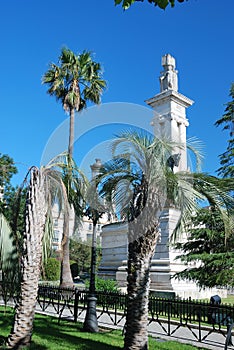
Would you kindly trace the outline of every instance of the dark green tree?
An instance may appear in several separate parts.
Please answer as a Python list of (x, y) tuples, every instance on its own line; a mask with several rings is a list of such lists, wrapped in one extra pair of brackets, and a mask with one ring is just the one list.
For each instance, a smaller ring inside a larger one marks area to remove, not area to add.
[(9, 240), (12, 244), (13, 251), (11, 260), (14, 262), (6, 265), (2, 269), (2, 289), (4, 293), (5, 297), (5, 301), (10, 297), (14, 296), (19, 296), (20, 288), (19, 288), (21, 276), (20, 269), (20, 262), (22, 257), (23, 251), (23, 240), (25, 229), (25, 215), (27, 188), (15, 188), (9, 185), (10, 186), (6, 186), (2, 200), (2, 212), (6, 219), (8, 223), (11, 230)]
[[(17, 173), (17, 169), (15, 165), (14, 164), (14, 160), (6, 154), (1, 154), (0, 152), (0, 196), (4, 196), (4, 193), (7, 189), (8, 191), (11, 186), (10, 181), (13, 175)], [(0, 212), (3, 212), (4, 206), (5, 204), (3, 200), (1, 200), (0, 203)]]
[(90, 247), (86, 242), (82, 242), (81, 240), (70, 239), (70, 259), (74, 261), (78, 264), (78, 273), (81, 274), (85, 272), (89, 271), (90, 267), (91, 259), (91, 252)]
[[(179, 279), (187, 279), (195, 282), (201, 287), (230, 286), (234, 286), (234, 237), (232, 233), (233, 226), (231, 222), (233, 218), (227, 218), (224, 221), (219, 212), (215, 207), (201, 208), (196, 216), (192, 219), (190, 227), (188, 230), (188, 242), (175, 244), (175, 248), (183, 251), (177, 258), (184, 262), (188, 266), (185, 270), (176, 274), (175, 277)], [(227, 237), (224, 224), (226, 221), (226, 226), (229, 226), (230, 235)]]
[[(73, 155), (74, 137), (75, 113), (76, 111), (80, 111), (85, 108), (88, 102), (91, 102), (96, 104), (100, 103), (101, 94), (106, 86), (106, 82), (102, 78), (102, 72), (101, 65), (93, 60), (91, 53), (87, 51), (85, 51), (77, 55), (68, 48), (63, 48), (60, 55), (58, 65), (51, 63), (49, 69), (44, 75), (42, 80), (49, 88), (47, 92), (52, 96), (55, 96), (57, 100), (61, 103), (65, 111), (69, 114), (70, 120), (69, 129), (68, 158), (70, 163)], [(74, 287), (70, 270), (69, 253), (69, 210), (64, 216), (63, 238), (62, 247), (62, 254), (63, 252), (61, 271), (61, 287)], [(69, 172), (68, 175), (67, 182), (72, 182), (71, 175)], [(70, 183), (67, 187), (71, 187)]]
[(26, 188), (14, 187), (10, 185), (9, 185), (4, 192), (1, 205), (2, 211), (7, 220), (10, 225), (11, 228), (14, 233), (18, 232), (19, 235), (22, 235), (24, 231), (24, 220), (26, 200), (26, 194), (27, 190)]
[(14, 166), (14, 161), (12, 158), (5, 154), (1, 154), (0, 152), (0, 186), (3, 187), (11, 182), (10, 181), (10, 180), (13, 175), (17, 173), (17, 169), (15, 165)]
[[(15, 248), (18, 254), (12, 254), (20, 261), (21, 257), (23, 242), (23, 234), (25, 227), (25, 219), (24, 221), (26, 198), (26, 190), (18, 187), (13, 187), (10, 182), (13, 175), (17, 173), (17, 169), (12, 158), (5, 154), (0, 155), (0, 192), (2, 189), (2, 193), (0, 203), (0, 212), (3, 214), (7, 221), (11, 230), (11, 235), (10, 239), (15, 246)], [(13, 268), (6, 268), (2, 270), (2, 280), (3, 284), (2, 287), (6, 287), (6, 292), (18, 292), (19, 271), (17, 265), (17, 260)]]
[(50, 257), (47, 261), (44, 267), (44, 279), (47, 281), (55, 281), (59, 280), (60, 276), (60, 270), (61, 266), (59, 261), (55, 258)]
[[(169, 5), (171, 5), (171, 7), (174, 7), (175, 5), (176, 0), (152, 0), (148, 0), (149, 3), (159, 7), (162, 9), (164, 9)], [(121, 5), (125, 11), (127, 9), (134, 3), (137, 2), (144, 2), (144, 0), (115, 0), (115, 5), (117, 5), (121, 4)], [(184, 0), (177, 0), (180, 3), (184, 2)]]
[(229, 96), (231, 97), (231, 101), (229, 101), (226, 105), (225, 111), (224, 115), (220, 119), (216, 121), (215, 125), (218, 126), (222, 125), (223, 126), (223, 130), (228, 130), (229, 132), (229, 136), (227, 150), (219, 156), (220, 162), (220, 167), (217, 171), (219, 176), (228, 177), (234, 177), (234, 83), (231, 84), (230, 92)]

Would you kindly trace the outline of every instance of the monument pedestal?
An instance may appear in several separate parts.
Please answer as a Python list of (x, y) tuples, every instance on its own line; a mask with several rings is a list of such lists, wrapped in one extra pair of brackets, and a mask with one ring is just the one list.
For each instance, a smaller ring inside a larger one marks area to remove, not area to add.
[(115, 223), (111, 224), (102, 226), (101, 240), (102, 238), (102, 259), (99, 267), (98, 274), (101, 277), (105, 279), (116, 279), (116, 274), (119, 268), (122, 264), (122, 260), (127, 260), (127, 224), (119, 223)]
[[(177, 280), (173, 278), (174, 274), (185, 269), (185, 265), (179, 260), (175, 260), (175, 257), (181, 253), (173, 249), (173, 247), (169, 244), (169, 240), (179, 217), (179, 211), (170, 208), (164, 211), (161, 216), (161, 240), (156, 247), (154, 256), (151, 263), (150, 274), (150, 291), (156, 295), (175, 295), (182, 298), (190, 298), (194, 299), (205, 298), (209, 298), (213, 295), (217, 294), (224, 298), (227, 294), (226, 290), (213, 288), (200, 290), (195, 283), (185, 280)], [(102, 260), (99, 269), (98, 275), (105, 279), (113, 279), (117, 281), (121, 291), (126, 292), (127, 288), (127, 269), (128, 225), (121, 223), (115, 223), (103, 226), (101, 235), (102, 239)], [(185, 239), (185, 237), (180, 237), (180, 239)]]

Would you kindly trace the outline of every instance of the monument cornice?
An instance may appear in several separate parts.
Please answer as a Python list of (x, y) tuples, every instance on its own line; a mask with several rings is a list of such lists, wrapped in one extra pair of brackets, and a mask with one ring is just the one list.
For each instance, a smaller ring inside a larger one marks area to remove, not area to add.
[(175, 102), (178, 104), (179, 104), (186, 108), (190, 106), (195, 102), (182, 94), (174, 90), (166, 90), (145, 101), (147, 104), (153, 107), (155, 104), (160, 102), (162, 103), (168, 100)]

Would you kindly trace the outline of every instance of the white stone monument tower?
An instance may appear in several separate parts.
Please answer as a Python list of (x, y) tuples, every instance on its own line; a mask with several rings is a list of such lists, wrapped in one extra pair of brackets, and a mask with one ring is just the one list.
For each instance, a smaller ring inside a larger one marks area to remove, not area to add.
[[(193, 104), (193, 101), (178, 92), (178, 72), (175, 68), (175, 59), (170, 54), (166, 54), (162, 59), (163, 70), (159, 78), (160, 84), (160, 93), (145, 101), (153, 110), (154, 115), (151, 123), (155, 136), (166, 138), (184, 146), (183, 148), (175, 149), (173, 154), (178, 159), (174, 164), (173, 171), (187, 171), (186, 129), (189, 124), (186, 115), (186, 109)], [(151, 290), (167, 292), (170, 291), (178, 292), (173, 284), (171, 277), (175, 272), (185, 269), (183, 264), (174, 261), (177, 254), (169, 245), (169, 239), (177, 223), (178, 218), (180, 214), (179, 211), (172, 208), (166, 208), (161, 215), (161, 240), (157, 245), (156, 252), (152, 260), (150, 274), (151, 283), (150, 288)], [(119, 267), (116, 275), (120, 285), (124, 287), (126, 279), (126, 260), (123, 265)], [(177, 286), (179, 282), (175, 282)]]
[[(175, 59), (169, 54), (162, 57), (162, 65), (164, 69), (161, 73), (160, 78), (160, 93), (147, 100), (146, 103), (153, 108), (154, 114), (152, 124), (155, 136), (160, 137), (165, 137), (184, 146), (183, 148), (175, 149), (173, 153), (178, 158), (178, 162), (174, 164), (174, 171), (187, 171), (186, 133), (186, 129), (189, 124), (186, 115), (186, 109), (193, 104), (193, 101), (178, 92), (178, 72), (175, 68)], [(169, 244), (169, 239), (177, 223), (178, 218), (180, 214), (179, 211), (172, 208), (166, 208), (161, 215), (161, 241), (157, 245), (156, 252), (152, 261), (151, 268), (151, 290), (175, 291), (178, 295), (178, 286), (182, 285), (170, 278), (176, 272), (183, 270), (184, 265), (174, 259), (179, 253), (175, 252)]]

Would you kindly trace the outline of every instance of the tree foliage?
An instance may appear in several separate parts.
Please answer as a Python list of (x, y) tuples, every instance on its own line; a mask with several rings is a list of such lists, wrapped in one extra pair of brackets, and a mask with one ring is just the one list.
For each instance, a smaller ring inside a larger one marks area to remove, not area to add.
[[(149, 3), (155, 5), (153, 6), (158, 6), (159, 8), (164, 9), (169, 5), (172, 7), (174, 7), (176, 2), (176, 0), (152, 0), (148, 0)], [(115, 0), (115, 5), (117, 5), (121, 4), (124, 10), (128, 9), (130, 6), (136, 2), (144, 2), (144, 0)], [(180, 4), (181, 3), (185, 1), (184, 0), (177, 0)]]
[(0, 232), (0, 240), (1, 244), (0, 251), (0, 267), (2, 274), (1, 286), (4, 298), (4, 302), (6, 303), (9, 297), (18, 295), (19, 291), (20, 274), (19, 263), (21, 256), (23, 245), (23, 234), (25, 226), (25, 222), (24, 217), (25, 213), (26, 191), (16, 187), (13, 187), (10, 182), (13, 175), (17, 173), (17, 169), (12, 158), (5, 154), (0, 155), (0, 192), (2, 192), (0, 203), (0, 213), (1, 217)]
[(2, 190), (2, 197), (0, 201), (0, 211), (4, 216), (7, 220), (11, 228), (13, 234), (18, 241), (23, 233), (24, 229), (24, 219), (25, 209), (26, 193), (26, 189), (22, 189), (18, 187), (13, 187), (10, 182), (13, 175), (17, 173), (17, 169), (12, 158), (5, 154), (0, 155), (0, 193)]
[(229, 130), (229, 136), (227, 150), (219, 156), (220, 162), (221, 167), (217, 170), (218, 174), (224, 177), (234, 177), (234, 83), (232, 83), (229, 96), (231, 97), (231, 101), (229, 101), (226, 105), (225, 111), (224, 115), (220, 119), (216, 121), (215, 125), (218, 126), (223, 126), (223, 130)]
[(5, 190), (3, 196), (2, 200), (0, 203), (1, 210), (8, 222), (17, 241), (19, 241), (23, 234), (25, 226), (25, 217), (24, 219), (25, 214), (26, 196), (27, 188), (15, 187), (9, 185)]
[(90, 246), (79, 240), (70, 239), (70, 259), (74, 261), (78, 264), (78, 274), (89, 271), (90, 267), (91, 259), (91, 251)]
[(7, 202), (11, 197), (12, 199), (12, 193), (14, 190), (12, 186), (11, 185), (10, 181), (13, 175), (17, 173), (17, 169), (15, 165), (14, 166), (14, 161), (11, 157), (6, 154), (1, 154), (0, 152), (0, 197), (1, 195), (0, 204), (0, 212), (4, 214), (4, 216), (8, 218), (8, 207)]
[[(225, 233), (225, 228), (223, 219), (218, 211), (213, 207), (208, 208), (202, 208), (192, 220), (188, 232), (188, 240), (184, 243), (176, 243), (175, 248), (182, 250), (182, 254), (177, 257), (177, 259), (181, 259), (187, 266), (185, 270), (176, 274), (175, 277), (179, 279), (187, 279), (195, 282), (201, 287), (230, 286), (234, 286), (234, 236), (231, 234), (227, 237)], [(230, 229), (232, 234), (233, 229), (232, 217), (229, 218)]]
[(44, 279), (48, 281), (58, 281), (60, 277), (60, 262), (55, 258), (49, 258), (46, 263), (44, 267), (44, 272), (45, 274)]
[(6, 219), (2, 213), (0, 213), (0, 259), (1, 281), (1, 291), (5, 306), (7, 303), (12, 297), (16, 298), (19, 294), (20, 270), (19, 267), (19, 256), (16, 247), (15, 240), (13, 235), (9, 224)]
[[(108, 279), (104, 279), (97, 276), (96, 275), (95, 280), (96, 291), (105, 292), (119, 292), (118, 284), (116, 280)], [(89, 287), (90, 282), (87, 279), (85, 282), (86, 289), (90, 288)]]
[(0, 152), (0, 187), (4, 188), (5, 186), (10, 184), (10, 180), (13, 175), (17, 173), (17, 169), (15, 165), (14, 164), (14, 160), (9, 156), (5, 154), (1, 154)]

